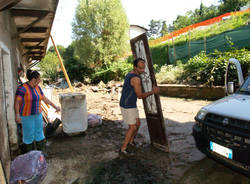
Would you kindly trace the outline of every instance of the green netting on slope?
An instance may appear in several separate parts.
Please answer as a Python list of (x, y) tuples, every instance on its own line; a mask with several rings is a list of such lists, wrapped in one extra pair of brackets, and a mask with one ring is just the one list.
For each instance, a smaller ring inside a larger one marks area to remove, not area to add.
[[(181, 60), (185, 63), (189, 58), (194, 56), (203, 51), (206, 49), (206, 53), (209, 53), (214, 52), (215, 48), (216, 49), (220, 51), (227, 51), (231, 49), (233, 47), (237, 49), (246, 48), (246, 47), (250, 48), (250, 25), (249, 25), (229, 31), (223, 33), (212, 37), (208, 38), (204, 41), (204, 39), (200, 40), (192, 41), (189, 44), (188, 42), (182, 45), (176, 46), (175, 47), (175, 57), (174, 54), (174, 48), (172, 47), (170, 48), (169, 53), (169, 61), (172, 65), (173, 64), (175, 60)], [(230, 44), (233, 43), (233, 45)]]

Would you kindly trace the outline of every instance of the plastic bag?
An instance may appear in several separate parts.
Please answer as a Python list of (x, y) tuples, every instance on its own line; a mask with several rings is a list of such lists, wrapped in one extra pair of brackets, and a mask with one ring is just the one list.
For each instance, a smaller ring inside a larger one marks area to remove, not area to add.
[(102, 124), (102, 119), (99, 115), (93, 114), (88, 114), (88, 126), (90, 127), (94, 127)]
[(41, 151), (31, 151), (27, 153), (19, 156), (14, 159), (11, 163), (10, 180), (10, 184), (17, 184), (19, 180), (21, 180), (23, 184), (40, 184), (46, 176), (47, 172), (47, 164), (45, 159)]

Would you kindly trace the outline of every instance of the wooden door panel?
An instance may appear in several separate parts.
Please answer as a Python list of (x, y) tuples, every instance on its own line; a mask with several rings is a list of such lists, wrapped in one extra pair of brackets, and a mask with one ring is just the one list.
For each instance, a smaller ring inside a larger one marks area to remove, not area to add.
[[(143, 100), (143, 103), (146, 116), (147, 123), (151, 142), (154, 146), (162, 150), (167, 151), (168, 151), (168, 143), (166, 131), (164, 118), (162, 112), (161, 106), (160, 99), (159, 95), (152, 95)], [(147, 37), (145, 33), (144, 33), (135, 38), (131, 39), (130, 42), (134, 58), (141, 58), (145, 60), (145, 73), (140, 75), (141, 76), (142, 84), (142, 89), (145, 93), (146, 92), (152, 91), (152, 87), (157, 85), (152, 61), (149, 48)]]

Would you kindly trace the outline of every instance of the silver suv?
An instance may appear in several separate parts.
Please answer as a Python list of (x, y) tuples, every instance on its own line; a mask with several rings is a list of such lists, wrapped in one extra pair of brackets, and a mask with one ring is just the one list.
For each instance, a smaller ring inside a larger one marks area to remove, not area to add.
[[(228, 82), (226, 88), (227, 93), (229, 95), (206, 106), (200, 109), (200, 110), (195, 117), (196, 123), (193, 127), (193, 136), (195, 140), (197, 148), (203, 153), (219, 162), (223, 163), (227, 166), (239, 171), (250, 177), (250, 74), (244, 81), (239, 63), (236, 59), (231, 59), (228, 66), (233, 63), (237, 65), (238, 77), (240, 86), (238, 90), (232, 94), (231, 94), (234, 90), (234, 86), (233, 82)], [(227, 73), (226, 76), (227, 79)]]

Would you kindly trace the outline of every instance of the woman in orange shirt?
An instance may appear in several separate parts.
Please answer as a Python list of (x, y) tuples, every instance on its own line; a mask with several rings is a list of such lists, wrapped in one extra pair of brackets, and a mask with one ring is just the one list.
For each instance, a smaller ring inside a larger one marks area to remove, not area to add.
[(44, 151), (45, 143), (45, 137), (43, 131), (43, 122), (41, 104), (41, 100), (50, 105), (56, 109), (56, 111), (60, 111), (60, 107), (57, 106), (47, 98), (45, 96), (42, 90), (39, 86), (40, 78), (40, 74), (36, 71), (28, 70), (26, 75), (28, 80), (29, 81), (23, 84), (18, 87), (16, 92), (14, 108), (15, 108), (15, 118), (16, 122), (22, 124), (23, 142), (25, 146), (25, 153), (34, 149), (34, 142), (36, 145), (36, 149)]

